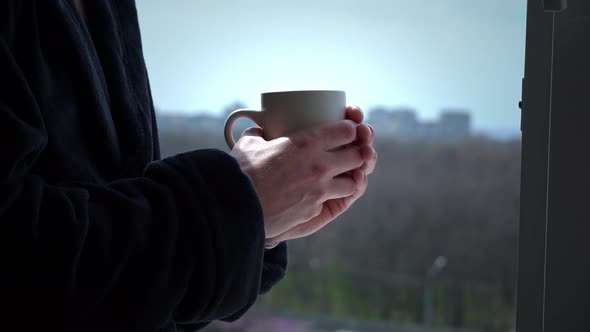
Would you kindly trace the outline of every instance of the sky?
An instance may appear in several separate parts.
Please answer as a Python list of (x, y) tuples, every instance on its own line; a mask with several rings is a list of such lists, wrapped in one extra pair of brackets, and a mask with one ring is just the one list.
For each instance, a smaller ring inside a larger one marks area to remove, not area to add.
[(516, 103), (520, 100), (524, 63), (526, 0), (272, 0), (136, 0), (146, 60), (156, 107), (161, 112), (189, 113), (206, 111), (218, 114), (234, 101), (240, 101), (253, 108), (260, 108), (260, 93), (271, 91), (321, 89), (345, 90), (347, 94), (347, 103), (358, 105), (366, 111), (377, 106), (414, 108), (423, 120), (435, 119), (442, 109), (457, 108), (471, 110), (475, 128), (501, 128), (518, 130), (521, 115)]

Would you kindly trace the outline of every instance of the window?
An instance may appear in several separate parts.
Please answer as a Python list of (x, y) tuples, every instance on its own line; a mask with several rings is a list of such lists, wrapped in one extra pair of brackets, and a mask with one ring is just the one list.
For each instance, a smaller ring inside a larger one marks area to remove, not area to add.
[(195, 148), (214, 147), (226, 150), (221, 127), (228, 112), (241, 107), (259, 107), (259, 94), (268, 91), (308, 89), (339, 89), (347, 91), (347, 100), (362, 107), (379, 135), (376, 145), (380, 160), (367, 193), (349, 212), (312, 237), (291, 241), (289, 274), (270, 294), (264, 295), (246, 316), (234, 324), (216, 323), (208, 331), (397, 331), (401, 326), (432, 331), (446, 328), (461, 331), (510, 331), (515, 325), (516, 274), (520, 181), (520, 113), (518, 108), (524, 67), (525, 25), (525, 1), (413, 0), (238, 1), (220, 0), (212, 2), (181, 0), (170, 2), (139, 0), (138, 7), (145, 53), (158, 114), (162, 152), (167, 155)]

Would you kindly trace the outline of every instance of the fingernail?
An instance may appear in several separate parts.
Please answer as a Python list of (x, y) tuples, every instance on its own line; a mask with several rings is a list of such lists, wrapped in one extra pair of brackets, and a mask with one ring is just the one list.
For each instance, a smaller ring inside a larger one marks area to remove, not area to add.
[(371, 132), (371, 135), (374, 136), (375, 136), (375, 133), (373, 128), (370, 124), (366, 125), (368, 126)]

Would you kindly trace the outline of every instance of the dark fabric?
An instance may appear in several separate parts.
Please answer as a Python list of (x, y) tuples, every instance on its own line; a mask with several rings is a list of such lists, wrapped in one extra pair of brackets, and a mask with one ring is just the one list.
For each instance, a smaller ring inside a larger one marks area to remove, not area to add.
[(251, 306), (260, 292), (266, 292), (284, 275), (286, 266), (286, 244), (265, 252), (263, 218), (259, 202), (250, 180), (228, 154), (215, 150), (193, 151), (160, 160), (156, 124), (142, 50), (135, 6), (132, 0), (86, 0), (87, 26), (68, 0), (2, 0), (0, 6), (0, 309), (1, 330), (36, 331), (173, 331), (182, 324), (192, 330), (217, 319), (235, 320)]

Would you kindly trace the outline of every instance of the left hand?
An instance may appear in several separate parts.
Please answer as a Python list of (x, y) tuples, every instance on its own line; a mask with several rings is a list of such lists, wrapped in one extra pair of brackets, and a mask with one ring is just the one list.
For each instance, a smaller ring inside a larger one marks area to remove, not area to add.
[(287, 240), (308, 236), (314, 233), (328, 224), (341, 214), (348, 210), (353, 203), (365, 193), (368, 183), (368, 176), (372, 173), (375, 168), (377, 159), (377, 154), (372, 146), (375, 138), (375, 132), (371, 125), (366, 124), (362, 124), (364, 117), (362, 110), (356, 106), (348, 106), (346, 112), (346, 118), (360, 124), (357, 129), (357, 140), (356, 144), (360, 146), (360, 150), (364, 160), (364, 164), (359, 168), (352, 171), (348, 174), (343, 174), (338, 176), (352, 176), (356, 186), (355, 192), (350, 196), (342, 198), (328, 200), (323, 203), (322, 210), (318, 216), (304, 223), (298, 225), (277, 236), (266, 240), (265, 244), (270, 245)]

